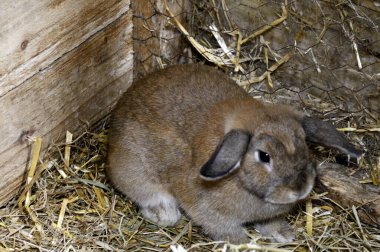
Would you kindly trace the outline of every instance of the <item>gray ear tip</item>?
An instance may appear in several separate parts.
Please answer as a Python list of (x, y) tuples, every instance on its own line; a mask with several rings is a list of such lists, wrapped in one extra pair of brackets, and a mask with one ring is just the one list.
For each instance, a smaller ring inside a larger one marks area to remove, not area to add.
[(301, 121), (302, 126), (305, 131), (306, 135), (306, 139), (311, 142), (338, 149), (347, 154), (353, 157), (357, 158), (361, 157), (364, 153), (363, 151), (358, 149), (352, 144), (348, 140), (345, 135), (341, 132), (337, 131), (335, 127), (331, 124), (318, 119), (313, 117), (304, 116)]
[(220, 174), (213, 174), (211, 169), (209, 168), (211, 165), (209, 160), (205, 165), (202, 166), (200, 170), (200, 174), (201, 178), (202, 178), (206, 180), (210, 179), (211, 178), (220, 176)]
[(351, 156), (356, 158), (360, 158), (364, 155), (364, 151), (357, 149), (354, 147), (351, 148), (353, 149), (347, 150), (347, 154)]
[(205, 174), (201, 172), (199, 175), (200, 178), (205, 181), (214, 181), (218, 180), (218, 179), (223, 177), (223, 175), (213, 176), (212, 175), (210, 176), (209, 174)]

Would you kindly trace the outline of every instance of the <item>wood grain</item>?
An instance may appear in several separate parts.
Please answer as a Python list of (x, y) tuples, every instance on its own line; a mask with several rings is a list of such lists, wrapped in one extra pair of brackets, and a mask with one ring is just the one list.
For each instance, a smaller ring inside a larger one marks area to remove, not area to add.
[(99, 31), (103, 29), (129, 10), (129, 1), (103, 0), (86, 1), (66, 0), (55, 1), (45, 0), (37, 1), (19, 0), (21, 1), (3, 0), (0, 5), (0, 97), (9, 91), (24, 83), (36, 73), (50, 67), (57, 60), (65, 54), (73, 50)]
[(361, 221), (380, 228), (380, 187), (361, 184), (360, 181), (363, 178), (357, 173), (352, 174), (354, 170), (335, 164), (326, 164), (319, 168), (319, 178), (320, 182), (318, 188), (319, 191), (328, 191), (328, 197), (335, 201), (343, 207), (350, 210), (353, 205), (356, 207)]
[(67, 0), (45, 1), (13, 1), (7, 0), (1, 2), (0, 27), (0, 38), (0, 109), (0, 168), (0, 206), (16, 193), (23, 179), (29, 157), (30, 143), (27, 137), (43, 136), (43, 149), (53, 143), (62, 139), (66, 130), (76, 133), (83, 131), (87, 124), (92, 124), (107, 115), (120, 96), (132, 83), (133, 73), (132, 32), (132, 14), (129, 8), (129, 0), (121, 1), (112, 0), (76, 1)]

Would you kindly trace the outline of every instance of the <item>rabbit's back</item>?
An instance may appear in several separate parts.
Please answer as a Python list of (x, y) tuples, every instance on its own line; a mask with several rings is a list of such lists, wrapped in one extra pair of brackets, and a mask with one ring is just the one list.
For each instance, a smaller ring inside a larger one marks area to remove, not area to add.
[(207, 119), (207, 114), (212, 106), (219, 102), (227, 100), (246, 98), (248, 96), (244, 90), (236, 85), (237, 84), (220, 71), (208, 66), (200, 65), (178, 65), (158, 71), (136, 82), (125, 94), (121, 99), (114, 112), (114, 116), (113, 121), (124, 120), (128, 115), (132, 115), (136, 117), (142, 122), (155, 124), (161, 122), (174, 127), (186, 134), (191, 135), (197, 132)]

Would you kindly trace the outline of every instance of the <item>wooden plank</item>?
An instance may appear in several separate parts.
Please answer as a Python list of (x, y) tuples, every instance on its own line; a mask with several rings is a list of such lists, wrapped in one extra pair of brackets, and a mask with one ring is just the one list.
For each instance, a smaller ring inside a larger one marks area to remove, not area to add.
[(22, 84), (38, 72), (48, 68), (57, 60), (66, 53), (74, 49), (111, 23), (129, 10), (129, 0), (117, 1), (119, 0), (96, 0), (92, 1), (82, 0), (42, 0), (38, 1), (22, 0), (15, 1), (9, 0), (2, 0), (0, 4), (0, 97), (6, 93)]
[[(31, 50), (22, 57), (21, 49), (2, 44), (0, 48), (8, 50), (1, 53), (0, 108), (6, 108), (0, 110), (0, 130), (2, 136), (0, 140), (0, 206), (16, 193), (23, 179), (28, 160), (30, 144), (26, 137), (43, 136), (43, 150), (49, 145), (63, 138), (66, 130), (76, 133), (84, 130), (86, 124), (92, 124), (107, 115), (119, 97), (131, 85), (133, 74), (132, 33), (132, 15), (129, 9), (129, 1), (110, 1), (106, 0), (88, 1), (84, 0), (78, 1), (35, 1), (30, 5), (25, 1), (7, 1), (0, 3), (1, 7), (18, 6), (19, 2), (24, 2), (30, 7), (35, 4), (30, 12), (26, 13), (24, 17), (28, 24), (24, 24), (19, 18), (10, 25), (4, 20), (12, 16), (1, 17), (0, 26), (6, 24), (6, 28), (1, 28), (1, 38), (12, 33), (10, 27), (21, 29), (17, 26), (27, 25), (24, 33), (30, 35), (28, 44), (24, 50)], [(35, 17), (38, 32), (30, 32), (34, 20), (30, 15)], [(44, 26), (39, 23), (41, 17), (51, 24)], [(16, 37), (18, 47), (23, 39)], [(9, 61), (9, 67), (5, 64), (4, 59)], [(16, 14), (18, 10), (8, 9)], [(48, 14), (50, 8), (54, 15)]]
[(380, 187), (362, 184), (359, 182), (362, 178), (362, 174), (353, 172), (353, 170), (337, 164), (326, 164), (318, 168), (319, 176), (319, 183), (316, 189), (320, 192), (328, 191), (328, 195), (327, 196), (345, 208), (351, 210), (352, 206), (356, 207), (361, 221), (362, 221), (368, 224), (376, 226), (380, 228)]

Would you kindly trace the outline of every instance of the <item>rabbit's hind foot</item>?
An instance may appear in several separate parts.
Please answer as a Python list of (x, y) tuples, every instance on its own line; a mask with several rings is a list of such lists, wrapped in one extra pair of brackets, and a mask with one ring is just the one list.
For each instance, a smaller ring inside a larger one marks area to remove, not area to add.
[(144, 217), (161, 226), (173, 226), (179, 221), (181, 217), (181, 213), (177, 205), (175, 198), (169, 194), (160, 192), (161, 193), (156, 193), (151, 196), (151, 198), (145, 201), (144, 204), (140, 204), (142, 214)]

